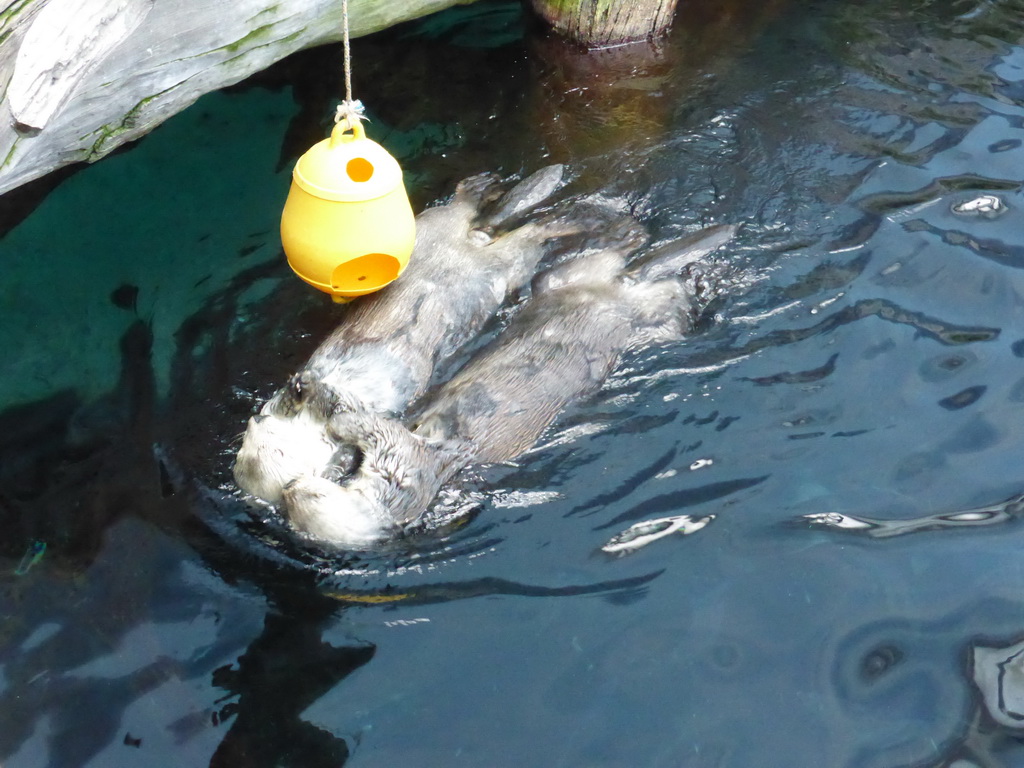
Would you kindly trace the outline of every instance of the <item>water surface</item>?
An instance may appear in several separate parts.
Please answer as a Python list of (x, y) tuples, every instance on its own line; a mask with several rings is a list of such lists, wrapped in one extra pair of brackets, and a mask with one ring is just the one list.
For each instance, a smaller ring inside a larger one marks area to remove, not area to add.
[[(601, 394), (570, 409), (540, 447), (512, 466), (480, 468), (459, 483), (483, 508), (467, 526), (370, 556), (320, 557), (291, 547), (281, 532), (230, 494), (230, 452), (249, 412), (291, 373), (337, 320), (337, 310), (289, 276), (275, 237), (292, 159), (325, 132), (340, 90), (340, 51), (330, 48), (301, 55), (233, 90), (208, 96), (128, 151), (67, 177), (31, 211), (29, 192), (4, 198), (21, 211), (2, 241), (5, 375), (0, 381), (3, 634), (0, 673), (0, 762), (9, 767), (94, 765), (335, 766), (1022, 766), (1019, 643), (1024, 637), (1021, 507), (1024, 377), (1022, 186), (1024, 182), (1024, 3), (1012, 2), (788, 2), (750, 12), (719, 3), (684, 7), (664, 56), (605, 80), (526, 35), (517, 3), (478, 3), (357, 43), (357, 92), (371, 108), (371, 132), (401, 159), (417, 208), (448, 193), (459, 178), (484, 169), (520, 175), (555, 159), (570, 164), (576, 194), (599, 194), (639, 215), (657, 243), (717, 221), (741, 224), (738, 241), (703, 269), (717, 291), (689, 340), (629, 354)], [(627, 557), (607, 557), (599, 547), (634, 522), (676, 514), (715, 515), (697, 534), (666, 537)]]

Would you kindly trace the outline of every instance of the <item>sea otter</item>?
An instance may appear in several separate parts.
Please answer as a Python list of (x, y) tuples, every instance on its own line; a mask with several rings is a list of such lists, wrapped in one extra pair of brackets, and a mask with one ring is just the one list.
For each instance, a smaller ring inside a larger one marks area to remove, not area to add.
[(327, 545), (349, 549), (366, 548), (397, 535), (420, 516), (443, 485), (470, 463), (509, 461), (531, 447), (567, 404), (598, 390), (624, 351), (650, 343), (680, 338), (692, 326), (693, 294), (679, 272), (732, 239), (737, 227), (719, 225), (639, 258), (634, 266), (626, 268), (626, 258), (638, 242), (626, 237), (617, 245), (563, 264), (536, 278), (532, 297), (494, 343), (480, 351), (450, 380), (429, 396), (407, 427), (393, 419), (360, 409), (337, 409), (327, 428), (336, 442), (354, 445), (362, 452), (358, 468), (349, 476), (332, 478), (331, 474), (302, 474), (283, 488), (285, 514), (294, 529)]

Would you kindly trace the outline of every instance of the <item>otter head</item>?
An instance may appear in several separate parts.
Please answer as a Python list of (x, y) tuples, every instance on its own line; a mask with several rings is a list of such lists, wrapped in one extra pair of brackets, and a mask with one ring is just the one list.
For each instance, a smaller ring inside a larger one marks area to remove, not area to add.
[(443, 485), (470, 460), (471, 453), (468, 447), (460, 442), (442, 439), (432, 440), (414, 434), (399, 422), (365, 410), (338, 411), (328, 422), (327, 433), (337, 445), (349, 447), (353, 455), (348, 467), (338, 467), (336, 454), (332, 465), (322, 472), (298, 476), (283, 487), (284, 512), (293, 529), (331, 546), (346, 549), (366, 549), (400, 534), (404, 527), (418, 519)]
[(250, 418), (234, 467), (234, 476), (237, 484), (243, 491), (272, 504), (280, 504), (283, 499), (283, 487), (299, 476), (322, 474), (328, 467), (344, 465), (347, 448), (337, 443), (328, 433), (326, 425), (334, 409), (339, 407), (337, 396), (308, 371), (297, 374), (265, 404), (259, 413)]

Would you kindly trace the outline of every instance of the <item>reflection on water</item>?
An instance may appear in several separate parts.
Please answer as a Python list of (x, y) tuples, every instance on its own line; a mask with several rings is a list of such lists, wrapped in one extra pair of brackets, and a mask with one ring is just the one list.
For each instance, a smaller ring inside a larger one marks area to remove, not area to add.
[(834, 512), (803, 515), (802, 519), (813, 525), (864, 535), (874, 538), (885, 538), (917, 532), (952, 528), (996, 525), (1017, 520), (1024, 511), (1024, 495), (1017, 495), (1001, 503), (962, 511), (925, 516), (917, 518), (885, 519), (861, 517)]
[[(6, 766), (155, 765), (944, 766), (1022, 766), (1020, 656), (1024, 611), (1020, 529), (1024, 334), (1020, 269), (1024, 262), (1024, 5), (1018, 0), (936, 0), (912, 5), (793, 0), (752, 12), (736, 3), (689, 2), (665, 48), (631, 62), (617, 58), (607, 79), (550, 42), (526, 42), (518, 3), (482, 2), (357, 43), (357, 91), (372, 109), (371, 133), (399, 154), (419, 207), (478, 170), (525, 173), (557, 157), (571, 164), (574, 193), (595, 193), (644, 219), (657, 243), (718, 221), (741, 224), (737, 245), (701, 268), (709, 305), (692, 339), (630, 355), (599, 395), (570, 409), (538, 448), (510, 466), (474, 468), (450, 493), (444, 534), (422, 534), (377, 553), (335, 557), (296, 545), (271, 511), (248, 507), (232, 494), (229, 460), (248, 413), (306, 358), (343, 312), (298, 285), (280, 257), (274, 229), (290, 161), (325, 132), (339, 91), (340, 51), (310, 51), (183, 114), (130, 151), (68, 176), (40, 203), (38, 190), (4, 198), (5, 326), (10, 337), (0, 427), (0, 601), (0, 761)], [(247, 174), (226, 177), (208, 198), (192, 191), (208, 156)], [(49, 269), (69, 288), (63, 302), (40, 290)], [(626, 558), (600, 551), (611, 542), (630, 548)]]

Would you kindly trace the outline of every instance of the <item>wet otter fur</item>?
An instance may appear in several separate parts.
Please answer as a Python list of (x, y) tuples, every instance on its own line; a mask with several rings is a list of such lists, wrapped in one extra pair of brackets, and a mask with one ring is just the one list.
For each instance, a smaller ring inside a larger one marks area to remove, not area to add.
[(451, 379), (430, 396), (408, 428), (396, 421), (363, 411), (337, 411), (328, 427), (335, 440), (355, 444), (363, 454), (359, 469), (339, 483), (326, 476), (302, 475), (284, 488), (285, 512), (293, 528), (331, 546), (351, 549), (366, 548), (396, 535), (421, 515), (441, 488), (469, 463), (509, 461), (529, 449), (568, 404), (599, 389), (624, 351), (651, 343), (680, 338), (692, 325), (693, 296), (679, 272), (729, 241), (737, 228), (717, 225), (648, 255), (632, 268), (626, 268), (626, 257), (638, 243), (628, 238), (618, 245), (566, 263), (536, 278), (533, 296), (494, 343), (480, 351)]
[(496, 177), (488, 173), (460, 182), (452, 202), (425, 210), (418, 216), (415, 249), (403, 277), (384, 290), (353, 303), (341, 325), (319, 347), (304, 366), (249, 421), (233, 468), (236, 481), (241, 490), (272, 504), (281, 503), (284, 485), (297, 477), (341, 468), (351, 457), (351, 450), (328, 434), (325, 424), (338, 408), (397, 415), (426, 390), (437, 366), (473, 338), (509, 295), (533, 277), (547, 239), (580, 231), (592, 224), (568, 214), (529, 215), (562, 184), (563, 166), (555, 165), (540, 170), (502, 195)]

